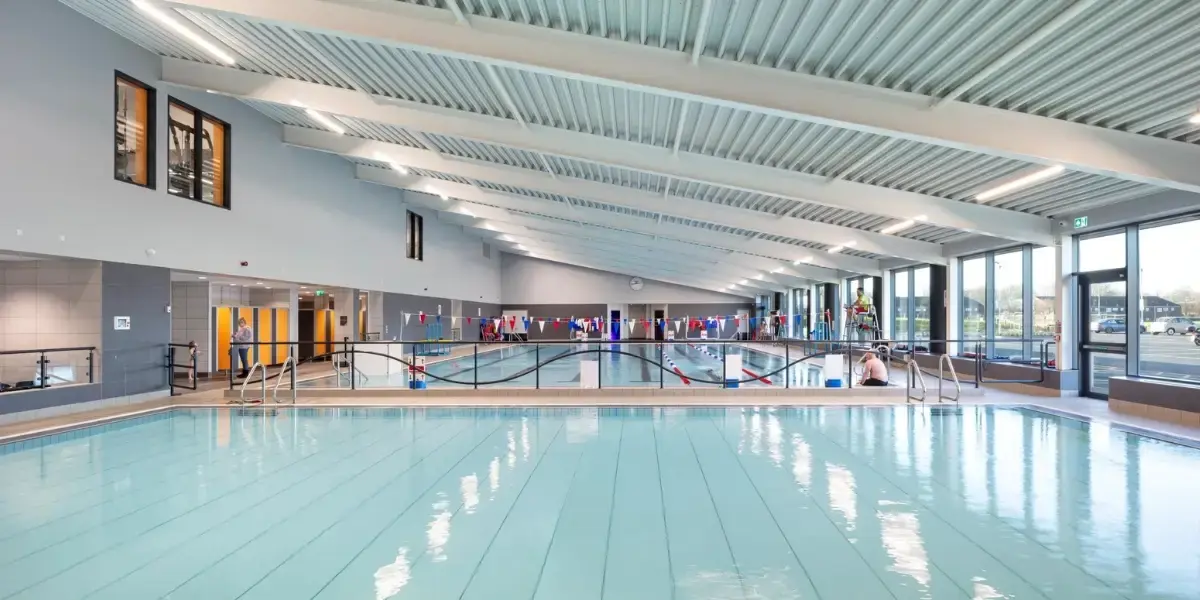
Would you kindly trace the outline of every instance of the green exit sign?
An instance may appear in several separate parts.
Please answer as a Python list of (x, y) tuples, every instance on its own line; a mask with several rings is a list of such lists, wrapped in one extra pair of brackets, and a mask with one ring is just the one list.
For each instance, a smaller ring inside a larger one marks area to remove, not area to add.
[(1076, 217), (1074, 220), (1074, 228), (1079, 229), (1084, 228), (1088, 226), (1088, 219), (1087, 215), (1082, 217)]
[(325, 295), (325, 291), (319, 289), (315, 291), (315, 295), (318, 296), (323, 296)]

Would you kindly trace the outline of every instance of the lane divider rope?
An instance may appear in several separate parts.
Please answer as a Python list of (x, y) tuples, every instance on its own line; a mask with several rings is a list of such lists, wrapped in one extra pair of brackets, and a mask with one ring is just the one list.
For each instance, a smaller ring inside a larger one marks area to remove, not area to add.
[(669, 365), (676, 374), (681, 378), (682, 382), (686, 385), (690, 385), (690, 381), (677, 366), (675, 362), (670, 358), (665, 350), (663, 350), (662, 355), (664, 359)]
[[(761, 381), (769, 386), (774, 384), (768, 379), (746, 368), (740, 369), (746, 374)], [(694, 344), (688, 343), (689, 346), (701, 352), (718, 361), (723, 361), (720, 357), (714, 354), (704, 347), (699, 347)]]

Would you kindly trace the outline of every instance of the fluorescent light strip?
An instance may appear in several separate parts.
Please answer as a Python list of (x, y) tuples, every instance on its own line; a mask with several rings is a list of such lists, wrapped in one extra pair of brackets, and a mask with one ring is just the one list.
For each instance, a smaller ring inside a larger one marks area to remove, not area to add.
[(132, 0), (133, 4), (140, 10), (216, 58), (223, 63), (231, 66), (236, 64), (235, 58), (191, 29), (156, 6), (144, 0)]
[(392, 159), (383, 153), (376, 153), (375, 157), (376, 159), (389, 165), (394, 170), (403, 175), (408, 175), (409, 173), (408, 169), (397, 163)]
[(802, 263), (810, 263), (815, 259), (811, 255), (804, 258), (793, 261), (792, 265), (798, 265)]
[(844, 250), (845, 248), (844, 246), (838, 245), (840, 246), (835, 246), (828, 249), (827, 252), (830, 253), (838, 253)]
[(318, 122), (323, 126), (331, 131), (340, 135), (345, 135), (345, 129), (327, 116), (311, 108), (305, 108), (305, 111), (308, 116)]
[(980, 202), (992, 199), (1012, 192), (1032, 185), (1039, 182), (1061, 174), (1066, 169), (1061, 165), (1056, 165), (1038, 171), (1012, 181), (997, 186), (980, 193), (975, 196), (975, 200)]
[(1191, 117), (1190, 117), (1189, 121), (1190, 123), (1200, 125), (1200, 113), (1196, 113), (1196, 114)]

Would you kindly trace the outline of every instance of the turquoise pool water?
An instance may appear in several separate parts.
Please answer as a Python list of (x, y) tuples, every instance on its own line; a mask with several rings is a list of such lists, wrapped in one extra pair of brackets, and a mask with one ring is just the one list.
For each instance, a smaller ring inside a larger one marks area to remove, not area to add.
[(416, 410), (412, 409), (178, 410), (0, 447), (0, 598), (411, 599), (637, 599), (1116, 598), (1195, 599), (1200, 583), (1200, 450), (1019, 408), (833, 408)]
[[(599, 361), (600, 385), (608, 387), (682, 387), (711, 388), (720, 386), (723, 370), (722, 352), (741, 357), (743, 366), (739, 379), (739, 387), (777, 386), (816, 387), (824, 385), (823, 362), (800, 363), (784, 370), (787, 360), (782, 356), (732, 344), (726, 345), (697, 343), (657, 346), (653, 344), (525, 344), (495, 348), (480, 345), (478, 356), (470, 355), (428, 363), (426, 383), (429, 388), (470, 389), (478, 382), (481, 387), (580, 387), (580, 360)], [(359, 380), (360, 387), (406, 387), (408, 379), (404, 373), (396, 373), (389, 377), (370, 375)], [(299, 383), (300, 387), (335, 387), (337, 383), (333, 374)], [(342, 387), (350, 385), (346, 374), (343, 378)], [(534, 366), (540, 363), (545, 365), (535, 373)], [(656, 363), (666, 366), (665, 373)], [(798, 355), (790, 358), (795, 361), (802, 357)]]

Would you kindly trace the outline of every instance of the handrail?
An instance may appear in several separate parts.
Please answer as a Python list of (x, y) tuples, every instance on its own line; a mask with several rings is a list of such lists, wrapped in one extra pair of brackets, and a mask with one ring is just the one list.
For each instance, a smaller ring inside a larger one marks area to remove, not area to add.
[[(176, 388), (194, 391), (198, 390), (198, 373), (197, 348), (196, 343), (193, 341), (186, 344), (176, 343), (168, 343), (166, 351), (166, 368), (168, 372), (169, 395), (174, 397)], [(175, 368), (186, 368), (189, 376), (190, 385), (176, 385), (175, 380)], [(174, 362), (175, 358), (174, 352), (176, 348), (186, 348), (189, 352), (189, 364), (179, 364)]]
[[(910, 402), (914, 399), (924, 403), (928, 390), (923, 378), (922, 372), (916, 361), (910, 358), (905, 360), (906, 378), (906, 402)], [(914, 379), (920, 386), (922, 391), (919, 397), (913, 396), (911, 390), (916, 389), (912, 384)]]
[(70, 347), (48, 348), (42, 348), (22, 350), (8, 350), (0, 351), (0, 356), (28, 354), (38, 354), (64, 352), (79, 351), (96, 351), (98, 347), (92, 346), (84, 346), (82, 347)]
[[(267, 397), (266, 390), (266, 369), (262, 362), (255, 362), (242, 383), (240, 397), (236, 402), (242, 405), (249, 403), (264, 403)], [(260, 369), (263, 371), (260, 381), (261, 385), (261, 397), (248, 400), (245, 397), (246, 388), (253, 374)]]
[[(943, 353), (939, 359), (938, 403), (944, 399), (948, 399), (957, 403), (961, 395), (961, 386), (952, 362), (949, 355)], [(955, 393), (953, 397), (943, 395), (944, 376), (943, 365), (948, 366), (955, 388)]]
[[(297, 396), (295, 372), (296, 362), (293, 356), (289, 355), (285, 360), (282, 366), (277, 380), (272, 391), (272, 400), (276, 403), (280, 403), (278, 396), (278, 389), (283, 380), (283, 375), (288, 372), (289, 365), (292, 366), (290, 379), (292, 396), (292, 404), (296, 403)], [(264, 368), (264, 382), (265, 380), (265, 366)]]

